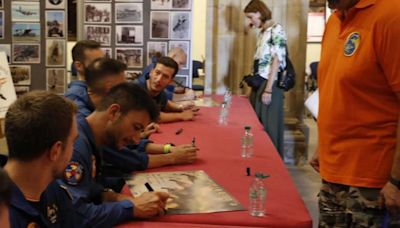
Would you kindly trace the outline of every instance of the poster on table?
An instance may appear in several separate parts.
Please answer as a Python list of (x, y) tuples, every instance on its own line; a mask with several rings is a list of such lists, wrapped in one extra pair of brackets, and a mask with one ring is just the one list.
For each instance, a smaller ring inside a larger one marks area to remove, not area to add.
[(199, 170), (195, 171), (186, 171), (164, 172), (142, 173), (136, 174), (132, 177), (127, 179), (126, 183), (129, 187), (131, 192), (134, 196), (138, 196), (143, 193), (149, 191), (144, 184), (148, 183), (156, 191), (168, 192), (170, 195), (166, 205), (167, 214), (184, 214), (207, 213), (245, 210), (243, 206), (203, 171)]
[(7, 59), (6, 53), (4, 52), (0, 52), (0, 118), (4, 118), (9, 106), (17, 99), (16, 94), (13, 83)]

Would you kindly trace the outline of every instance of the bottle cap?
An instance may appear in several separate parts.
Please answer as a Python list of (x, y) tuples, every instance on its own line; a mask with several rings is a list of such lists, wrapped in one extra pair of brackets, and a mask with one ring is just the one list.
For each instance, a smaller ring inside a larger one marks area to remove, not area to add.
[(247, 130), (251, 130), (251, 126), (245, 126), (244, 129)]
[(255, 178), (265, 179), (270, 177), (270, 175), (269, 174), (265, 174), (261, 172), (256, 172), (255, 174)]

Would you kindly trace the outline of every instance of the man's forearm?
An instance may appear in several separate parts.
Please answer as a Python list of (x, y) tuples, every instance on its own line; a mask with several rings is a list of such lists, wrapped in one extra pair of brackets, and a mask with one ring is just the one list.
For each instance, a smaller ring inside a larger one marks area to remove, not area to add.
[(161, 154), (163, 153), (164, 145), (162, 144), (149, 143), (147, 144), (145, 149), (146, 153), (151, 154)]
[(163, 154), (153, 155), (149, 155), (149, 159), (148, 168), (154, 168), (161, 167), (174, 164), (174, 161), (173, 156), (170, 152), (170, 154)]
[(160, 114), (160, 121), (161, 123), (165, 123), (172, 122), (181, 121), (183, 120), (182, 115), (182, 113), (178, 113), (174, 112), (170, 113), (162, 112)]

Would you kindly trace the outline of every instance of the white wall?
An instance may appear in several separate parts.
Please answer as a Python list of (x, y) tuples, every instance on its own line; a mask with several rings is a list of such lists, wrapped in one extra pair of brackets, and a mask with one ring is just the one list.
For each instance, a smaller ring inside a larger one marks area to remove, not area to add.
[(315, 61), (319, 61), (320, 60), (321, 48), (321, 44), (319, 43), (308, 43), (307, 46), (306, 64), (306, 69), (308, 68), (310, 63)]
[(192, 51), (193, 51), (192, 56), (193, 60), (197, 60), (202, 61), (204, 57), (205, 59), (206, 31), (206, 15), (207, 1), (203, 0), (193, 0), (192, 3), (192, 46), (193, 44)]

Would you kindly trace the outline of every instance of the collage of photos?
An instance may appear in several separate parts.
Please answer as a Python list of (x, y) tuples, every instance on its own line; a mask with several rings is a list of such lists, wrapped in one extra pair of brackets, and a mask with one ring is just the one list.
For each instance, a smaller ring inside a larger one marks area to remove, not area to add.
[[(46, 0), (42, 1), (38, 0), (14, 0), (9, 3), (7, 10), (4, 4), (4, 0), (0, 0), (0, 51), (5, 51), (10, 67), (11, 74), (17, 95), (21, 95), (29, 91), (32, 85), (40, 88), (59, 93), (64, 93), (66, 84), (66, 70), (65, 72), (66, 60), (67, 19), (66, 16), (67, 0)], [(9, 31), (4, 31), (4, 24), (10, 24)], [(32, 79), (32, 74), (39, 76), (35, 78), (36, 84)], [(43, 83), (41, 87), (37, 82)], [(8, 15), (3, 12), (11, 12)], [(49, 71), (49, 67), (53, 70)], [(4, 36), (7, 36), (6, 40)]]

